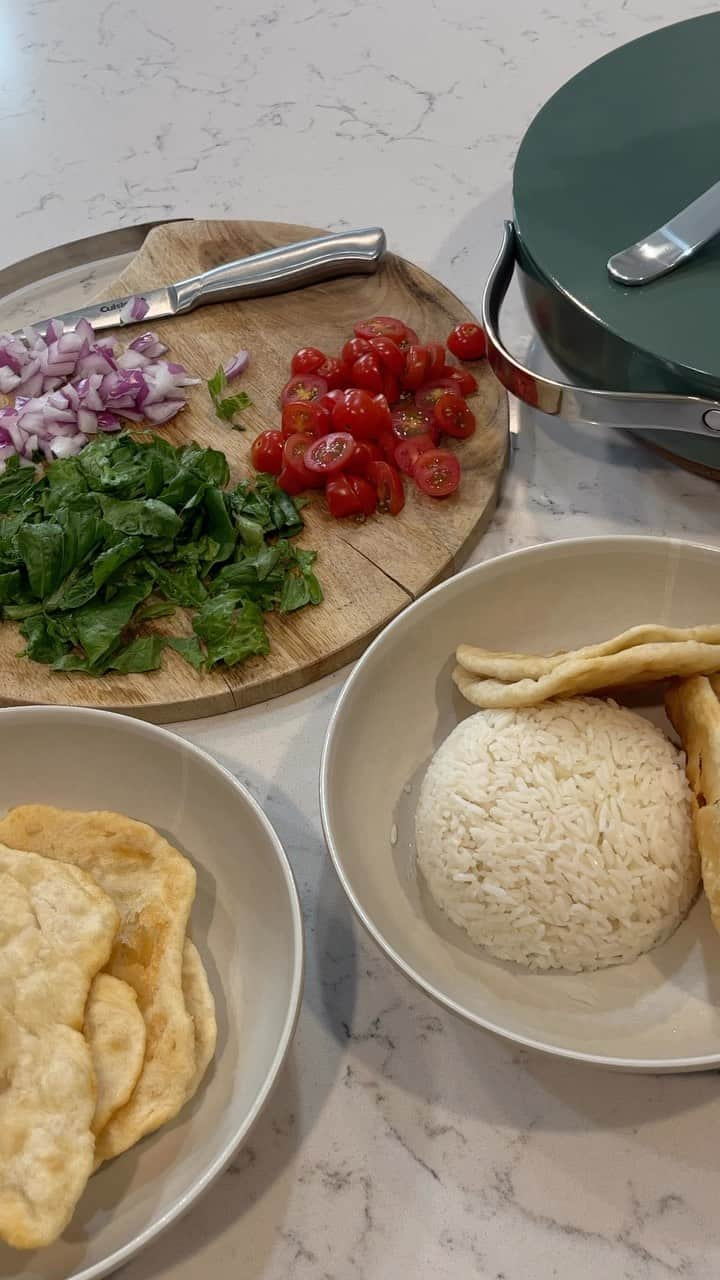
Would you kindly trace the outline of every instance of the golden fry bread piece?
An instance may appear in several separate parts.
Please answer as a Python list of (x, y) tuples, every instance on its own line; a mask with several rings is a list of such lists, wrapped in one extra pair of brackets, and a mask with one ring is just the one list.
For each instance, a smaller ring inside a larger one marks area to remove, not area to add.
[(200, 955), (192, 941), (186, 938), (183, 956), (182, 978), (183, 992), (188, 1010), (193, 1020), (195, 1031), (195, 1072), (189, 1084), (186, 1101), (190, 1100), (196, 1092), (215, 1053), (217, 1034), (217, 1029), (214, 1000), (209, 985), (206, 972)]
[(690, 628), (672, 628), (651, 624), (637, 625), (606, 641), (571, 651), (561, 651), (545, 656), (486, 650), (474, 646), (461, 644), (456, 651), (457, 662), (471, 674), (488, 676), (507, 683), (526, 678), (537, 678), (550, 672), (570, 658), (578, 660), (609, 656), (641, 645), (660, 643), (680, 643), (690, 640), (720, 645), (720, 625), (709, 625)]
[(138, 1081), (143, 1065), (146, 1046), (146, 1031), (144, 1019), (138, 1007), (136, 991), (126, 983), (104, 972), (97, 975), (91, 987), (85, 1014), (84, 1033), (90, 1049), (97, 1085), (97, 1099), (92, 1128), (96, 1135), (105, 1127), (114, 1113), (127, 1103)]
[(107, 972), (134, 987), (147, 1032), (146, 1054), (139, 1080), (127, 1103), (113, 1114), (96, 1138), (96, 1161), (111, 1159), (174, 1117), (183, 1105), (195, 1073), (195, 1031), (182, 991), (182, 963), (187, 923), (197, 881), (192, 864), (148, 825), (115, 813), (68, 811), (41, 805), (27, 805), (12, 809), (0, 823), (0, 839), (20, 848), (80, 866), (94, 878), (116, 904), (122, 918)]
[[(720, 671), (720, 643), (690, 637), (690, 632), (671, 632), (679, 638), (645, 642), (637, 633), (659, 633), (662, 628), (636, 628), (622, 637), (594, 646), (543, 659), (535, 657), (524, 659), (519, 655), (494, 654), (465, 645), (460, 645), (457, 651), (458, 664), (453, 673), (453, 680), (468, 701), (481, 708), (515, 708), (536, 706), (552, 698), (586, 694), (614, 687), (650, 683), (667, 678), (705, 675)], [(694, 628), (694, 633), (720, 633), (720, 627)]]
[(715, 927), (720, 933), (720, 703), (709, 680), (699, 677), (681, 682), (668, 691), (665, 701), (667, 713), (681, 740), (687, 757), (686, 773), (694, 794), (693, 819), (700, 855), (703, 884)]
[(96, 1087), (90, 1050), (81, 1032), (90, 983), (109, 957), (120, 919), (111, 899), (79, 868), (0, 845), (0, 1238), (18, 1249), (35, 1249), (50, 1244), (64, 1230), (85, 1187), (93, 1164), (94, 1140), (92, 1125), (96, 1102)]

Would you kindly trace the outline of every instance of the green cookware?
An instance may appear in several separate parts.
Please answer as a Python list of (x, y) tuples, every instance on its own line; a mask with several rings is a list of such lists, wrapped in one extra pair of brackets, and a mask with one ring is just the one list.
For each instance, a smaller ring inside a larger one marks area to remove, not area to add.
[[(628, 392), (628, 397), (606, 397), (610, 417), (602, 415), (602, 400), (592, 395), (591, 411), (574, 415), (619, 425), (625, 412), (649, 439), (693, 462), (720, 469), (720, 413), (708, 401), (720, 401), (720, 237), (711, 240), (692, 260), (646, 286), (630, 288), (615, 282), (607, 271), (608, 258), (658, 228), (720, 179), (720, 11), (655, 31), (601, 58), (560, 89), (535, 117), (522, 142), (514, 169), (514, 235), (508, 227), (499, 277), (507, 277), (514, 246), (523, 288), (536, 328), (554, 359), (579, 386), (565, 389), (582, 396), (584, 390)], [(565, 396), (566, 405), (550, 407), (553, 383), (540, 381), (525, 397), (551, 412), (564, 412), (573, 397)], [(495, 269), (495, 297), (488, 300), (490, 327), (498, 302), (498, 273)], [(670, 431), (676, 406), (679, 432)], [(507, 353), (500, 347), (500, 377)], [(662, 431), (652, 432), (655, 412)]]

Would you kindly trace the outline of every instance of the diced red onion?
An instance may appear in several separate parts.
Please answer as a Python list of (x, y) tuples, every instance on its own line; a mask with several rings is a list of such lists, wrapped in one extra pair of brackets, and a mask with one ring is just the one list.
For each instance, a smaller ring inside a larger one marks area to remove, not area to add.
[(49, 321), (44, 338), (33, 331), (28, 332), (28, 346), (11, 335), (0, 336), (0, 391), (17, 391), (14, 405), (0, 409), (0, 471), (13, 452), (31, 462), (39, 452), (47, 458), (73, 456), (98, 432), (120, 431), (124, 420), (160, 425), (176, 415), (186, 404), (185, 388), (200, 381), (190, 376), (184, 366), (158, 358), (168, 349), (153, 332), (144, 333), (118, 355), (113, 336), (96, 341), (89, 321), (82, 319), (73, 331), (64, 333), (58, 321)]
[(242, 349), (224, 366), (224, 370), (227, 381), (229, 382), (241, 375), (247, 368), (249, 361), (249, 351)]
[(147, 331), (139, 336), (129, 343), (129, 350), (137, 352), (151, 359), (156, 359), (165, 354), (168, 349), (167, 345), (161, 342), (157, 335), (151, 331)]
[(144, 297), (136, 296), (131, 297), (119, 313), (118, 318), (121, 324), (126, 324), (136, 322), (142, 320), (149, 310), (149, 305)]

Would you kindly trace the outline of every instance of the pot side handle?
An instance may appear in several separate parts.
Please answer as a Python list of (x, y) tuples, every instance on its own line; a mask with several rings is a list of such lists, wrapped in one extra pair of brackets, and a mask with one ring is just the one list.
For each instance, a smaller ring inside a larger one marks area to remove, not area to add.
[(594, 390), (558, 381), (530, 370), (508, 351), (501, 340), (499, 328), (500, 311), (516, 266), (516, 234), (513, 222), (504, 223), (503, 241), (485, 288), (482, 304), (482, 319), (487, 341), (487, 358), (493, 372), (504, 387), (524, 403), (547, 414), (582, 424), (613, 427), (625, 430), (668, 430), (714, 438), (720, 437), (720, 401), (658, 393)]

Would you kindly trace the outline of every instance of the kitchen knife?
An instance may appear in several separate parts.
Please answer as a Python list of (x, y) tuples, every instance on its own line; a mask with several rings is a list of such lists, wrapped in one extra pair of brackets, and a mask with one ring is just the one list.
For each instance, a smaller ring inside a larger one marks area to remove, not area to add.
[[(374, 227), (315, 238), (266, 251), (216, 267), (199, 275), (161, 287), (94, 304), (54, 317), (66, 331), (73, 329), (80, 319), (87, 319), (96, 331), (132, 324), (150, 325), (158, 319), (183, 314), (198, 306), (288, 291), (348, 274), (370, 274), (376, 271), (385, 251), (386, 239), (383, 229)], [(134, 317), (128, 304), (135, 298), (142, 299), (146, 305), (141, 316)], [(44, 332), (50, 318), (35, 323), (32, 327)], [(15, 336), (24, 337), (26, 332), (20, 329)]]

